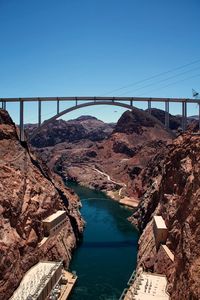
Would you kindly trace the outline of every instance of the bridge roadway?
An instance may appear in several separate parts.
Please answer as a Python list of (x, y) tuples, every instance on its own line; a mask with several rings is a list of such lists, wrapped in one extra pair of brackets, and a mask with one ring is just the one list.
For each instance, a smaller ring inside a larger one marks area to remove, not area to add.
[[(195, 103), (199, 105), (199, 129), (200, 127), (200, 99), (186, 98), (166, 98), (144, 97), (94, 97), (80, 96), (78, 97), (34, 97), (12, 98), (0, 98), (0, 102), (2, 103), (2, 109), (6, 109), (6, 103), (15, 102), (19, 102), (20, 106), (20, 140), (24, 142), (24, 102), (38, 102), (38, 127), (31, 138), (35, 136), (39, 132), (40, 128), (44, 127), (50, 122), (71, 111), (84, 107), (95, 105), (111, 105), (120, 106), (131, 110), (134, 106), (133, 105), (134, 102), (148, 102), (148, 112), (151, 113), (151, 106), (152, 102), (165, 102), (165, 124), (166, 128), (169, 128), (169, 103), (182, 103), (182, 128), (184, 132), (186, 130), (187, 120), (187, 104)], [(47, 101), (53, 101), (57, 103), (57, 112), (55, 116), (41, 123), (41, 103)], [(61, 112), (60, 111), (60, 101), (74, 101), (75, 105)]]

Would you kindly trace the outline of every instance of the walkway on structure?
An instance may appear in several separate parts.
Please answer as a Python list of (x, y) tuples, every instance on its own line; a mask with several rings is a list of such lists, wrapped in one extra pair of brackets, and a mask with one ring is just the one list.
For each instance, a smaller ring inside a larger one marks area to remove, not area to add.
[[(13, 98), (0, 98), (0, 102), (2, 102), (2, 109), (6, 109), (6, 103), (14, 102), (18, 102), (20, 106), (20, 140), (24, 142), (24, 102), (38, 102), (38, 127), (33, 133), (32, 138), (39, 132), (41, 128), (48, 125), (48, 124), (61, 116), (77, 109), (89, 106), (98, 105), (110, 105), (119, 106), (130, 110), (134, 108), (134, 102), (148, 102), (148, 112), (151, 113), (152, 102), (156, 102), (165, 103), (165, 127), (169, 129), (169, 103), (182, 103), (182, 128), (184, 132), (186, 130), (187, 122), (187, 104), (195, 103), (199, 105), (199, 129), (200, 127), (200, 100), (196, 99), (184, 98), (165, 98), (143, 97), (89, 97), (84, 96), (82, 97), (35, 97)], [(42, 124), (41, 119), (42, 103), (47, 101), (53, 101), (57, 103), (57, 110), (56, 115), (49, 119), (45, 120)], [(60, 112), (60, 101), (75, 102), (71, 107)]]

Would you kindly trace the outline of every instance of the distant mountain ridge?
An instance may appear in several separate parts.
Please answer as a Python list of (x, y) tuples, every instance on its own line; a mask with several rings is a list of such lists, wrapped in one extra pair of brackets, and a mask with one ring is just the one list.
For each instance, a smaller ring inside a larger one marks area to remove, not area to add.
[[(55, 146), (57, 144), (65, 142), (74, 142), (87, 139), (93, 141), (99, 141), (108, 138), (111, 134), (114, 128), (114, 124), (107, 124), (100, 120), (94, 117), (90, 116), (81, 116), (76, 119), (67, 121), (60, 119), (54, 121), (43, 128), (41, 130), (31, 141), (32, 145), (39, 148)], [(27, 135), (31, 136), (32, 133), (37, 126), (36, 124), (28, 124), (25, 126)]]

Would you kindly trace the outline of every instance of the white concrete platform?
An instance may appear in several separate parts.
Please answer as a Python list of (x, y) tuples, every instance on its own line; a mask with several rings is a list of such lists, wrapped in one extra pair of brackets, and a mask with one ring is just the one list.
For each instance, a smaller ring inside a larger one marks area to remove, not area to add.
[(166, 276), (158, 274), (149, 273), (143, 272), (141, 272), (138, 277), (137, 275), (134, 282), (130, 287), (127, 292), (124, 298), (126, 300), (152, 300), (150, 299), (159, 300), (168, 300), (170, 299), (168, 294), (166, 290), (167, 286), (167, 280)]

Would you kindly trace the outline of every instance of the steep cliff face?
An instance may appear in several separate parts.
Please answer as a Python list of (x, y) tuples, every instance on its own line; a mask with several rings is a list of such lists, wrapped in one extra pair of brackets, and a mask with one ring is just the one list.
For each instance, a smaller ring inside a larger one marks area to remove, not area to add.
[[(164, 158), (162, 155), (153, 160), (146, 170), (146, 177), (143, 182), (145, 187), (141, 203), (131, 219), (132, 222), (137, 225), (142, 233), (139, 243), (138, 262), (138, 267), (143, 266), (146, 270), (150, 270), (156, 272), (166, 274), (169, 281), (169, 290), (172, 300), (193, 299), (200, 299), (200, 196), (200, 135), (187, 133), (179, 136), (169, 148)], [(165, 221), (168, 228), (168, 236), (166, 244), (174, 255), (174, 261), (170, 260), (164, 253), (162, 248), (156, 250), (154, 237), (152, 229), (152, 219), (153, 215), (161, 215)]]
[[(65, 188), (59, 178), (53, 178), (47, 168), (35, 159), (34, 154), (30, 153), (26, 143), (20, 143), (15, 126), (6, 111), (0, 110), (0, 299), (8, 299), (21, 280), (24, 274), (30, 267), (41, 259), (60, 260), (64, 260), (65, 265), (68, 265), (70, 260), (72, 251), (80, 237), (83, 227), (83, 221), (79, 212), (79, 201), (76, 195), (71, 191)], [(39, 244), (44, 236), (42, 220), (51, 214), (60, 209), (66, 210), (67, 216), (67, 221), (65, 226), (51, 237), (42, 245)]]

